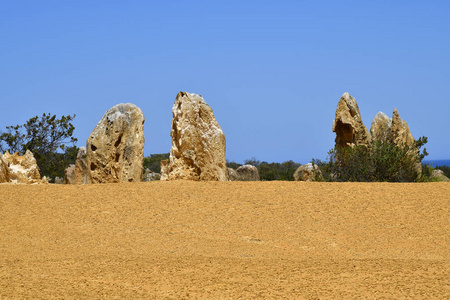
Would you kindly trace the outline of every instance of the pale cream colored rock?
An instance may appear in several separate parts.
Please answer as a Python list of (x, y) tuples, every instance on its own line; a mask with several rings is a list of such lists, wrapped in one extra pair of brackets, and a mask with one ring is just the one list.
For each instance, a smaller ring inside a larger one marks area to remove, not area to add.
[(226, 147), (225, 136), (214, 116), (213, 111), (200, 95), (184, 92), (180, 92), (177, 96), (172, 110), (173, 114), (173, 118), (171, 130), (172, 146), (170, 153), (170, 163), (168, 167), (168, 180), (176, 180), (180, 179), (189, 180), (216, 181), (228, 181), (228, 172), (226, 164), (225, 153)]
[(228, 173), (230, 182), (231, 181), (239, 181), (239, 176), (235, 169), (231, 168), (228, 168)]
[(65, 169), (64, 174), (64, 183), (67, 184), (75, 184), (75, 164), (71, 164)]
[(336, 134), (335, 145), (341, 147), (364, 145), (368, 146), (371, 141), (370, 133), (364, 125), (362, 121), (358, 105), (355, 99), (346, 92), (341, 97), (337, 107), (332, 129)]
[(14, 183), (21, 183), (26, 184), (41, 183), (41, 177), (39, 171), (39, 169), (33, 154), (31, 151), (27, 150), (23, 156), (20, 156), (18, 152), (11, 154), (7, 151), (3, 156), (3, 162), (7, 165), (9, 173), (9, 182)]
[(146, 169), (143, 175), (143, 180), (141, 181), (146, 182), (153, 181), (157, 181), (161, 180), (161, 175), (162, 174), (153, 172), (149, 169)]
[(3, 156), (0, 152), (0, 183), (6, 183), (10, 182), (9, 171), (9, 169), (7, 163), (3, 160)]
[(371, 136), (373, 141), (381, 141), (390, 142), (392, 139), (391, 129), (392, 125), (392, 119), (390, 118), (384, 113), (380, 111), (380, 112), (377, 113), (372, 122), (370, 130)]
[(316, 164), (309, 163), (299, 167), (295, 172), (293, 176), (295, 181), (313, 181), (317, 179), (317, 176), (320, 176), (321, 172)]
[(90, 184), (92, 183), (92, 179), (89, 164), (88, 162), (86, 148), (84, 147), (80, 147), (77, 155), (77, 159), (75, 164), (74, 177), (74, 183), (72, 184)]
[(169, 160), (165, 159), (167, 160), (161, 160), (160, 165), (161, 172), (160, 175), (160, 180), (164, 181), (168, 180), (169, 174)]
[[(119, 104), (108, 110), (99, 122), (89, 137), (86, 144), (87, 156), (87, 165), (89, 169), (92, 183), (138, 182), (142, 181), (142, 177), (144, 138), (144, 116), (140, 108), (130, 103)], [(78, 181), (77, 170), (81, 169), (76, 167), (75, 174), (75, 181)], [(86, 177), (86, 183), (89, 183), (89, 177)]]
[(244, 166), (240, 166), (236, 171), (236, 172), (238, 175), (238, 180), (241, 181), (260, 181), (259, 171), (258, 170), (255, 166), (251, 165), (242, 165)]

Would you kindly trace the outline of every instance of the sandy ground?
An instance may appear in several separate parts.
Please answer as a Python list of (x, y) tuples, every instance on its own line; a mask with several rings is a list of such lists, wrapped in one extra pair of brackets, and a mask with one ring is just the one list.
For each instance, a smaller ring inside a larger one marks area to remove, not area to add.
[(450, 183), (408, 184), (374, 183), (232, 182), (151, 182), (76, 186), (52, 185), (0, 185), (0, 299), (43, 299), (93, 299), (97, 298), (116, 299), (253, 299), (257, 298), (326, 299), (450, 299)]

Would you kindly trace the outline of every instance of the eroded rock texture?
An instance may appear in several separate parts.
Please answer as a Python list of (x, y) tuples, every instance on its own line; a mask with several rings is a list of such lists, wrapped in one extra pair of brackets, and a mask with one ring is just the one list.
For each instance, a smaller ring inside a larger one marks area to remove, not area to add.
[(308, 163), (299, 167), (295, 172), (293, 176), (295, 181), (313, 181), (319, 176), (321, 172), (318, 167), (317, 165), (313, 165), (312, 163)]
[[(177, 96), (172, 110), (173, 114), (173, 118), (171, 130), (172, 146), (170, 153), (170, 163), (168, 167), (168, 180), (175, 180), (182, 179), (186, 180), (223, 181), (228, 181), (228, 172), (226, 164), (225, 153), (226, 147), (225, 136), (214, 116), (212, 108), (206, 103), (202, 96), (185, 92), (180, 92)], [(162, 179), (165, 178), (161, 170)]]
[(3, 160), (3, 156), (0, 152), (0, 183), (5, 183), (10, 182), (9, 171), (7, 163)]
[[(91, 183), (138, 182), (142, 180), (142, 175), (144, 139), (144, 116), (140, 108), (130, 103), (119, 104), (108, 110), (99, 122), (87, 140), (86, 149), (87, 166), (90, 172)], [(85, 175), (83, 162), (77, 162), (75, 173), (76, 182), (80, 173)], [(89, 175), (86, 180), (89, 184)]]
[(388, 117), (385, 113), (381, 112), (378, 112), (376, 116), (374, 118), (372, 122), (370, 130), (371, 136), (373, 141), (383, 141), (390, 142), (392, 139), (391, 126), (392, 128), (392, 119)]
[(7, 177), (4, 175), (0, 175), (2, 177), (9, 180), (4, 182), (18, 183), (29, 184), (38, 183), (42, 183), (40, 174), (39, 169), (33, 154), (31, 151), (27, 150), (23, 156), (20, 156), (18, 152), (13, 154), (7, 152), (2, 156), (2, 160), (0, 168), (4, 169), (3, 165), (5, 165), (7, 169)]
[(392, 135), (392, 142), (399, 146), (403, 145), (402, 144), (406, 145), (410, 145), (415, 142), (414, 138), (411, 133), (408, 125), (407, 122), (401, 119), (399, 114), (396, 108), (395, 108), (393, 112), (392, 121), (391, 133)]
[(228, 173), (230, 182), (231, 181), (237, 181), (239, 180), (239, 176), (235, 169), (231, 168), (228, 168)]
[(242, 165), (244, 166), (240, 166), (236, 171), (236, 172), (238, 175), (238, 181), (260, 181), (259, 171), (258, 170), (255, 166), (251, 165)]
[(338, 104), (332, 129), (336, 134), (336, 138), (335, 140), (336, 146), (344, 147), (356, 145), (363, 145), (368, 146), (371, 141), (370, 133), (364, 125), (362, 121), (358, 105), (355, 99), (346, 92), (342, 96)]

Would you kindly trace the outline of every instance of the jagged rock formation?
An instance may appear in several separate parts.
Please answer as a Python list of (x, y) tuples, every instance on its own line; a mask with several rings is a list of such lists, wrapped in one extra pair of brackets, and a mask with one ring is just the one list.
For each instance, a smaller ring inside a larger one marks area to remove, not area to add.
[(146, 169), (143, 176), (143, 182), (156, 181), (161, 179), (161, 175), (158, 173), (153, 172), (149, 169)]
[(373, 120), (370, 131), (373, 139), (373, 141), (385, 141), (393, 143), (398, 146), (405, 145), (409, 145), (413, 144), (415, 140), (411, 133), (407, 122), (401, 119), (399, 113), (395, 107), (392, 118), (390, 118), (382, 112), (378, 112)]
[[(228, 172), (226, 164), (225, 153), (226, 144), (225, 140), (225, 136), (214, 116), (212, 108), (205, 101), (201, 95), (180, 92), (177, 96), (172, 110), (173, 114), (173, 118), (171, 130), (172, 146), (170, 153), (170, 162), (167, 172), (167, 180), (174, 180), (182, 179), (186, 180), (223, 181), (228, 181)], [(161, 170), (162, 180), (166, 178)]]
[[(75, 171), (75, 183), (79, 182), (78, 175), (82, 173), (83, 183), (103, 183), (126, 182), (138, 182), (142, 180), (142, 175), (144, 139), (144, 131), (143, 127), (145, 119), (141, 109), (130, 103), (119, 104), (108, 110), (99, 122), (87, 140), (86, 149), (86, 166), (84, 162), (77, 160)], [(90, 176), (85, 174), (85, 167), (89, 168)]]
[(0, 166), (0, 182), (21, 183), (26, 184), (41, 183), (45, 183), (46, 180), (42, 181), (36, 161), (32, 152), (27, 149), (25, 155), (21, 156), (17, 153), (11, 154), (8, 152), (2, 155)]
[(342, 96), (338, 104), (332, 129), (336, 134), (336, 138), (335, 140), (336, 146), (343, 147), (358, 145), (363, 145), (368, 146), (371, 141), (370, 133), (364, 125), (362, 121), (358, 105), (355, 99), (346, 92)]
[(74, 177), (74, 184), (90, 184), (92, 183), (92, 179), (89, 164), (87, 158), (87, 152), (85, 147), (80, 147), (77, 155), (77, 159), (75, 164)]
[(380, 112), (377, 113), (372, 122), (370, 130), (371, 136), (373, 141), (391, 141), (392, 139), (391, 126), (392, 128), (392, 119), (390, 118), (384, 113), (380, 111)]
[(3, 156), (0, 152), (0, 183), (5, 183), (10, 182), (9, 170), (8, 167), (7, 163), (3, 160)]
[(231, 181), (239, 181), (239, 176), (235, 169), (231, 168), (228, 168), (228, 173), (230, 182)]
[(236, 171), (236, 172), (238, 175), (238, 180), (241, 181), (260, 181), (259, 171), (258, 170), (255, 166), (251, 165), (242, 165), (244, 166), (240, 166)]
[(317, 165), (313, 165), (312, 163), (308, 163), (299, 167), (295, 172), (293, 176), (295, 181), (313, 181), (319, 176), (321, 172), (318, 167)]
[(405, 121), (401, 119), (398, 112), (396, 108), (395, 108), (393, 112), (392, 121), (392, 125), (391, 129), (392, 135), (392, 142), (397, 145), (400, 146), (403, 144), (407, 145), (411, 145), (415, 141), (414, 138), (411, 133), (408, 125)]

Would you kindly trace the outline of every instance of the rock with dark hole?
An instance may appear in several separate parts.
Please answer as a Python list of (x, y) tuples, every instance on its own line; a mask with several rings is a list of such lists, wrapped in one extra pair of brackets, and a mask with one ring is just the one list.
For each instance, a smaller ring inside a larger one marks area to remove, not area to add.
[(108, 110), (99, 122), (89, 137), (86, 144), (86, 152), (84, 158), (78, 157), (75, 172), (75, 183), (104, 183), (127, 182), (140, 182), (142, 177), (144, 138), (144, 123), (145, 119), (141, 109), (135, 105), (130, 103), (119, 104)]
[[(172, 146), (170, 153), (170, 161), (167, 172), (167, 180), (174, 180), (183, 179), (186, 180), (219, 181), (228, 181), (228, 172), (226, 164), (225, 153), (226, 147), (225, 136), (215, 117), (211, 108), (200, 95), (184, 92), (180, 92), (177, 96), (172, 110), (173, 114), (173, 118), (171, 130)], [(166, 178), (161, 170), (162, 180)]]
[(335, 144), (339, 147), (342, 147), (363, 145), (368, 146), (371, 141), (370, 133), (364, 125), (362, 121), (358, 105), (355, 99), (346, 92), (342, 96), (338, 104), (332, 129), (336, 134)]

